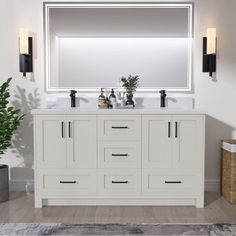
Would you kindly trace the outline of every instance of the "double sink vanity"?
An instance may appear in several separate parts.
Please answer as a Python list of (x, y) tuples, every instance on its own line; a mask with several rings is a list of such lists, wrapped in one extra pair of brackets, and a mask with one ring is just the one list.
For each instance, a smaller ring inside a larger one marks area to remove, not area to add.
[[(192, 75), (193, 3), (139, 2), (85, 2), (76, 3), (44, 2), (45, 78), (46, 93), (67, 92), (71, 89), (86, 93), (98, 92), (98, 88), (114, 88), (117, 92), (121, 87), (120, 78), (131, 74), (140, 76), (139, 92), (149, 93), (146, 97), (136, 98), (136, 103), (145, 108), (104, 110), (94, 109), (91, 104), (97, 104), (97, 96), (95, 103), (89, 102), (86, 95), (80, 99), (79, 108), (70, 108), (36, 109), (32, 111), (34, 118), (35, 194), (35, 207), (40, 208), (45, 205), (194, 205), (199, 208), (204, 207), (204, 154), (205, 132), (205, 112), (186, 108), (192, 102), (187, 95), (182, 99), (169, 96), (168, 109), (150, 108), (155, 104), (159, 104), (154, 95), (154, 100), (147, 100), (162, 89), (174, 92), (191, 92)], [(171, 108), (176, 104), (183, 109)], [(83, 102), (87, 108), (81, 108)], [(57, 102), (57, 106), (63, 103)]]
[(35, 207), (40, 208), (44, 205), (194, 205), (199, 208), (204, 207), (204, 155), (205, 133), (205, 111), (164, 108), (166, 109), (120, 109), (108, 110), (73, 108), (63, 109), (54, 109), (36, 109), (31, 111), (34, 117), (35, 167)]

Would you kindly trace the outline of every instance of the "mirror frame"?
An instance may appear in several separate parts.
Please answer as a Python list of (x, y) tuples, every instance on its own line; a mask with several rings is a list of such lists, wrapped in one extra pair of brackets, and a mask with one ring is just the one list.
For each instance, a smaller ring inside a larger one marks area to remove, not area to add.
[[(97, 3), (91, 2), (43, 2), (44, 24), (44, 66), (45, 84), (45, 88), (46, 92), (67, 92), (73, 89), (77, 90), (81, 92), (95, 92), (100, 91), (100, 88), (90, 87), (72, 87), (66, 88), (50, 87), (50, 68), (49, 35), (49, 12), (50, 8), (112, 8), (119, 7), (126, 8), (159, 8), (163, 7), (176, 8), (187, 8), (189, 17), (188, 21), (189, 43), (189, 55), (188, 76), (187, 87), (178, 88), (150, 87), (142, 87), (137, 89), (137, 92), (152, 92), (157, 90), (164, 89), (171, 92), (192, 92), (192, 62), (193, 54), (192, 56), (193, 48), (192, 44), (193, 38), (193, 12), (194, 2), (159, 2), (153, 1), (145, 3), (143, 2), (120, 2), (98, 2)], [(123, 90), (121, 87), (113, 87), (118, 91)]]

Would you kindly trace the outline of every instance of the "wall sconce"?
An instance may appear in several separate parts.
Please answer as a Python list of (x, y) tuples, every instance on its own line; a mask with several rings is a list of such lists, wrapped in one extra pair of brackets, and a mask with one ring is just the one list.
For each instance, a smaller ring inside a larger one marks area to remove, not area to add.
[(216, 72), (216, 28), (208, 28), (207, 31), (207, 37), (203, 37), (203, 72), (209, 72), (209, 76), (212, 77), (213, 72)]
[(33, 62), (32, 64), (33, 58), (32, 41), (32, 37), (28, 37), (29, 33), (27, 28), (20, 28), (19, 33), (19, 45), (20, 51), (19, 60), (20, 64), (19, 66), (20, 72), (24, 73), (23, 74), (23, 77), (26, 78), (26, 72), (33, 72)]

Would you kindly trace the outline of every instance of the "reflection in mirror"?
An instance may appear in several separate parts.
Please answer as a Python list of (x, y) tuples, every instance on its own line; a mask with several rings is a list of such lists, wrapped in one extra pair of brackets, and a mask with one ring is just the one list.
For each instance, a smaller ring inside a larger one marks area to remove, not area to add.
[(56, 91), (74, 89), (89, 91), (96, 90), (101, 87), (120, 87), (120, 78), (129, 74), (140, 75), (140, 85), (142, 90), (166, 89), (180, 91), (189, 91), (191, 88), (191, 54), (192, 32), (192, 4), (101, 4), (61, 4), (45, 3), (46, 75), (48, 91)]

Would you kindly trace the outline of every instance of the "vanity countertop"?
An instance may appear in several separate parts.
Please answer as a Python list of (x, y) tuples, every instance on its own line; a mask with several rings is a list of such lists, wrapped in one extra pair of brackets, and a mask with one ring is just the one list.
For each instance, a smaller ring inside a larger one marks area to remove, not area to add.
[(113, 115), (123, 114), (121, 115), (130, 114), (138, 115), (143, 114), (195, 114), (204, 115), (208, 113), (204, 110), (189, 109), (173, 108), (149, 108), (119, 109), (103, 109), (93, 108), (95, 109), (90, 108), (86, 109), (87, 108), (81, 108), (78, 107), (74, 108), (47, 108), (35, 109), (31, 110), (31, 114), (35, 115), (39, 115), (60, 114), (96, 114)]

